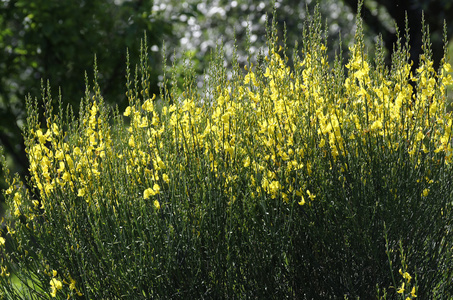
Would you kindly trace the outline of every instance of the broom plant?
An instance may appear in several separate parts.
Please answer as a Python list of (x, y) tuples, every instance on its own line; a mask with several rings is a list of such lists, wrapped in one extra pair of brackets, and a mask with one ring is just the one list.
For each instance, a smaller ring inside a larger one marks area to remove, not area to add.
[(236, 59), (231, 70), (224, 69), (221, 49), (214, 57), (202, 89), (197, 89), (194, 72), (187, 68), (183, 86), (179, 86), (175, 76), (165, 75), (160, 95), (149, 94), (150, 81), (146, 39), (143, 44), (140, 64), (133, 71), (127, 64), (126, 91), (129, 106), (122, 112), (105, 106), (95, 69), (92, 87), (88, 86), (77, 117), (60, 103), (54, 108), (50, 88), (43, 88), (44, 116), (39, 115), (38, 100), (27, 99), (28, 117), (24, 132), (31, 175), (25, 182), (8, 174), (9, 186), (5, 193), (10, 208), (0, 240), (1, 268), (1, 291), (7, 299), (104, 299), (201, 298), (312, 299), (343, 298), (440, 299), (452, 297), (452, 194), (452, 114), (446, 110), (446, 88), (452, 83), (451, 68), (445, 57), (438, 71), (433, 68), (427, 30), (419, 68), (412, 73), (408, 45), (398, 40), (390, 69), (384, 66), (382, 42), (378, 42), (374, 61), (369, 60), (364, 46), (361, 20), (357, 17), (357, 31), (346, 65), (341, 53), (332, 60), (327, 55), (327, 44), (319, 12), (315, 11), (302, 32), (302, 42), (289, 63), (285, 43), (278, 40), (275, 22), (269, 28), (268, 47), (258, 58), (241, 67)]

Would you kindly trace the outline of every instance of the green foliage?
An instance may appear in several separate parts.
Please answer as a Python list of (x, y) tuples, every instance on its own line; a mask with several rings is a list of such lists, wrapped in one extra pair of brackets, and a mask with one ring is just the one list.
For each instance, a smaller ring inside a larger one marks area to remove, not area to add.
[[(453, 174), (452, 115), (446, 108), (446, 87), (452, 84), (451, 67), (445, 60), (437, 73), (433, 68), (426, 37), (419, 67), (412, 75), (407, 44), (397, 41), (391, 69), (384, 68), (382, 46), (378, 44), (374, 63), (367, 58), (360, 19), (348, 63), (344, 66), (340, 55), (330, 64), (319, 10), (315, 12), (302, 33), (301, 49), (289, 60), (284, 48), (279, 46), (275, 21), (268, 32), (268, 51), (259, 58), (260, 65), (246, 64), (244, 73), (236, 56), (230, 69), (225, 69), (222, 51), (215, 55), (202, 90), (196, 89), (195, 70), (186, 68), (182, 86), (164, 76), (160, 98), (152, 94), (147, 42), (142, 43), (140, 62), (133, 73), (128, 62), (126, 69), (128, 108), (111, 112), (105, 102), (96, 68), (92, 87), (87, 86), (79, 115), (64, 114), (61, 105), (54, 109), (49, 87), (43, 91), (44, 115), (40, 115), (36, 101), (28, 99), (28, 116), (24, 132), (31, 177), (27, 187), (17, 177), (7, 178), (9, 187), (5, 192), (10, 211), (0, 242), (1, 258), (0, 281), (5, 297), (20, 299), (76, 298), (87, 299), (213, 298), (304, 299), (349, 298), (414, 299), (440, 299), (453, 296), (451, 264), (452, 234), (451, 229), (453, 187), (449, 181)], [(23, 282), (22, 287), (12, 284), (12, 273)]]

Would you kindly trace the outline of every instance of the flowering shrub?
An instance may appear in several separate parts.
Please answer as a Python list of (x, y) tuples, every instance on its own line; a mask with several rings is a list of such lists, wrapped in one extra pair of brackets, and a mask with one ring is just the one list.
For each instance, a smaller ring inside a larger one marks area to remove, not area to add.
[[(270, 29), (268, 52), (257, 65), (248, 64), (243, 71), (236, 62), (230, 76), (222, 66), (222, 54), (215, 58), (203, 91), (195, 89), (192, 72), (187, 74), (182, 94), (175, 88), (163, 90), (159, 98), (149, 94), (149, 78), (145, 44), (141, 61), (132, 79), (128, 65), (127, 88), (128, 108), (123, 112), (111, 111), (105, 106), (95, 75), (93, 88), (88, 87), (78, 117), (53, 108), (50, 90), (44, 92), (45, 112), (42, 125), (36, 101), (28, 100), (29, 115), (25, 133), (31, 175), (27, 186), (14, 177), (5, 192), (11, 212), (1, 240), (1, 286), (5, 296), (16, 299), (67, 298), (99, 299), (200, 298), (297, 298), (360, 297), (368, 300), (384, 289), (386, 297), (434, 298), (452, 294), (451, 254), (452, 186), (452, 117), (446, 106), (446, 87), (452, 83), (451, 66), (444, 60), (438, 73), (433, 68), (426, 36), (419, 68), (412, 75), (407, 46), (397, 43), (390, 71), (384, 66), (382, 51), (378, 44), (374, 63), (368, 59), (363, 44), (360, 20), (348, 63), (344, 66), (340, 55), (329, 65), (319, 14), (315, 14), (303, 33), (303, 43), (290, 66), (284, 49)], [(397, 253), (401, 246), (405, 250), (401, 265)], [(23, 283), (19, 286), (11, 282), (13, 274)]]

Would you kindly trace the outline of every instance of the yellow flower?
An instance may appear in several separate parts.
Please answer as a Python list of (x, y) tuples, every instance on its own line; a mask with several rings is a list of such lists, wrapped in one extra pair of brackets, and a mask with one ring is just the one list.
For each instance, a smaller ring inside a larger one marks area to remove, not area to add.
[(135, 136), (131, 135), (128, 142), (128, 145), (133, 148), (134, 147), (135, 147), (134, 137)]
[(81, 155), (82, 153), (81, 149), (79, 147), (75, 147), (73, 151), (75, 155)]
[(52, 130), (55, 135), (58, 135), (59, 133), (59, 129), (57, 124), (53, 123), (52, 126)]
[(155, 200), (154, 203), (155, 208), (159, 210), (160, 208), (160, 204), (158, 200)]
[(4, 238), (2, 237), (0, 237), (0, 244), (1, 246), (5, 245), (5, 241), (6, 242)]
[(250, 158), (248, 155), (243, 161), (243, 165), (246, 169), (250, 164)]
[(69, 173), (68, 172), (64, 172), (63, 176), (62, 177), (63, 180), (66, 181), (70, 181), (71, 177)]
[(150, 112), (154, 111), (154, 108), (153, 101), (156, 97), (154, 94), (152, 99), (148, 99), (143, 103), (142, 108), (144, 110)]
[(12, 192), (14, 188), (14, 186), (12, 185), (5, 191), (6, 195), (10, 195)]
[(129, 116), (131, 113), (131, 107), (129, 106), (124, 110), (126, 111), (122, 114), (125, 116)]
[(83, 188), (79, 189), (78, 190), (78, 195), (76, 196), (80, 197), (83, 197), (85, 194), (85, 189)]
[(62, 289), (62, 282), (56, 279), (57, 278), (52, 278), (50, 282), (51, 288), (51, 295), (54, 299), (56, 296), (57, 291)]
[(419, 141), (423, 139), (424, 138), (424, 134), (420, 131), (419, 131), (416, 136), (416, 141)]
[(140, 121), (139, 127), (142, 128), (148, 127), (148, 119), (146, 116), (141, 118), (141, 123)]
[(59, 164), (59, 168), (57, 169), (57, 173), (60, 173), (64, 171), (65, 167), (65, 166), (64, 162), (60, 161)]
[(414, 299), (415, 298), (417, 297), (415, 293), (416, 293), (415, 286), (414, 286), (411, 291), (411, 295)]
[(408, 272), (404, 272), (403, 274), (403, 278), (407, 280), (408, 284), (410, 282), (412, 277), (410, 275)]
[(151, 196), (153, 196), (159, 193), (160, 189), (160, 187), (156, 182), (153, 186), (153, 188), (149, 188), (145, 190), (143, 195), (144, 197), (144, 199), (148, 199)]
[(297, 203), (300, 205), (304, 205), (305, 204), (305, 200), (303, 194), (301, 197), (301, 201)]
[(37, 130), (36, 132), (36, 136), (38, 137), (40, 144), (45, 144), (46, 141), (50, 141), (51, 139), (49, 137), (49, 132), (46, 132), (46, 134), (43, 134), (41, 130)]
[(169, 183), (170, 180), (167, 174), (164, 173), (162, 176), (163, 180), (167, 183)]
[(383, 125), (381, 121), (377, 120), (376, 121), (375, 120), (371, 126), (371, 130), (375, 130), (382, 129), (383, 127)]
[(313, 194), (308, 190), (306, 191), (308, 196), (309, 196), (310, 200), (312, 200), (313, 202), (314, 198), (316, 198), (316, 195)]
[(8, 273), (7, 271), (7, 267), (1, 266), (1, 271), (0, 276), (5, 277), (9, 277), (10, 275), (9, 271)]
[(57, 150), (55, 154), (55, 158), (59, 160), (63, 160), (64, 159), (64, 155), (62, 150)]
[(280, 188), (280, 183), (277, 181), (272, 181), (269, 185), (269, 189), (271, 193), (272, 194), (276, 194)]
[(404, 290), (405, 284), (406, 283), (402, 283), (402, 284), (401, 288), (397, 290), (397, 293), (402, 294), (404, 293), (405, 289)]
[(70, 278), (70, 282), (69, 286), (70, 290), (74, 290), (76, 287), (76, 282), (72, 277), (68, 277)]
[(22, 214), (21, 213), (19, 208), (22, 204), (22, 195), (17, 192), (16, 192), (13, 199), (14, 201), (14, 207), (15, 209), (14, 214), (17, 218), (18, 217)]
[(166, 168), (165, 164), (159, 156), (157, 155), (156, 159), (158, 166), (159, 169), (164, 169)]
[(144, 197), (144, 199), (148, 199), (151, 195), (152, 197), (154, 190), (153, 192), (152, 188), (149, 188), (145, 190), (143, 195)]
[(422, 196), (426, 197), (428, 195), (429, 191), (429, 189), (424, 189), (422, 193)]

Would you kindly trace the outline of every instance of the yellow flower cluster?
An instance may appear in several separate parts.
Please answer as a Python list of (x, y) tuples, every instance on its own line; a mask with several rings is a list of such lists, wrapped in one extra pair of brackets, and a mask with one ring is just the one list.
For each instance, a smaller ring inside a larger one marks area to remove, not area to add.
[(405, 283), (404, 281), (399, 289), (398, 287), (397, 293), (400, 294), (405, 294), (409, 295), (405, 298), (405, 300), (409, 300), (414, 299), (417, 297), (416, 292), (416, 288), (414, 285), (410, 291), (410, 293), (406, 293), (407, 291), (406, 287), (411, 284), (410, 283), (412, 278), (410, 274), (407, 272), (403, 272), (400, 268), (399, 272), (405, 281)]
[(86, 201), (89, 202), (91, 198), (95, 193), (91, 194), (87, 192), (95, 180), (101, 175), (102, 161), (111, 145), (111, 139), (108, 127), (103, 124), (104, 120), (99, 117), (99, 108), (97, 103), (93, 100), (82, 121), (80, 134), (74, 143), (69, 143), (65, 140), (66, 136), (56, 123), (56, 118), (53, 123), (50, 118), (47, 121), (47, 129), (44, 134), (41, 129), (37, 128), (33, 133), (35, 138), (28, 151), (30, 162), (30, 172), (34, 180), (35, 185), (39, 189), (42, 203), (41, 209), (45, 209), (47, 204), (52, 205), (46, 202), (51, 196), (58, 189), (64, 192), (72, 192), (76, 191), (78, 196), (82, 197), (87, 196)]
[[(69, 283), (65, 280), (62, 281), (58, 279), (58, 273), (56, 270), (52, 270), (51, 275), (53, 276), (52, 277), (49, 283), (50, 285), (50, 294), (53, 299), (57, 296), (58, 291), (62, 290), (64, 286), (63, 287), (63, 283), (68, 285), (70, 291), (73, 293), (78, 294), (76, 295), (80, 296), (84, 295), (76, 288), (76, 282), (70, 275), (69, 278)], [(69, 298), (70, 294), (69, 296), (68, 294), (68, 300)]]
[[(387, 151), (398, 151), (402, 149), (415, 159), (420, 152), (443, 153), (447, 165), (451, 162), (452, 155), (451, 136), (452, 118), (445, 108), (445, 86), (452, 83), (450, 64), (445, 63), (438, 75), (434, 72), (431, 61), (423, 56), (415, 77), (410, 71), (410, 64), (406, 63), (390, 74), (371, 68), (360, 42), (351, 47), (351, 58), (346, 67), (348, 76), (342, 81), (334, 76), (327, 63), (326, 46), (320, 42), (317, 52), (305, 53), (302, 60), (297, 60), (293, 71), (289, 68), (277, 50), (272, 47), (266, 59), (265, 71), (257, 73), (251, 65), (245, 75), (238, 74), (235, 81), (223, 81), (213, 92), (213, 101), (208, 101), (195, 94), (185, 93), (178, 104), (164, 105), (157, 109), (155, 95), (141, 102), (132, 92), (128, 92), (130, 104), (122, 114), (131, 120), (126, 133), (115, 147), (106, 119), (99, 115), (100, 108), (96, 101), (90, 102), (81, 125), (82, 129), (74, 144), (66, 142), (65, 135), (58, 125), (49, 119), (46, 132), (36, 127), (34, 142), (29, 148), (30, 171), (43, 199), (42, 208), (46, 206), (45, 200), (57, 189), (74, 191), (88, 202), (94, 199), (102, 186), (93, 184), (107, 166), (102, 166), (106, 156), (125, 162), (125, 172), (134, 186), (140, 187), (144, 199), (151, 198), (163, 192), (163, 185), (168, 184), (186, 168), (197, 173), (207, 166), (214, 176), (223, 180), (223, 188), (233, 204), (237, 196), (234, 191), (245, 180), (252, 198), (268, 195), (273, 199), (279, 198), (286, 202), (293, 199), (302, 205), (316, 198), (316, 186), (310, 186), (309, 178), (317, 156), (331, 156), (335, 162), (339, 157), (358, 154), (359, 145), (379, 146)], [(16, 215), (22, 200), (17, 196)], [(421, 195), (427, 196), (429, 190), (425, 189)], [(154, 206), (160, 207), (159, 200)]]
[[(127, 107), (123, 115), (127, 117), (131, 117), (131, 124), (127, 131), (130, 134), (127, 141), (128, 148), (126, 153), (126, 173), (132, 176), (139, 184), (143, 184), (149, 186), (141, 192), (143, 192), (143, 198), (147, 199), (160, 193), (162, 182), (169, 183), (170, 179), (165, 171), (167, 167), (164, 161), (161, 157), (161, 148), (163, 147), (162, 136), (165, 130), (165, 124), (161, 123), (159, 116), (154, 107), (155, 95), (153, 97), (145, 100), (141, 106), (134, 98), (130, 98), (130, 106)], [(160, 208), (159, 200), (155, 200), (154, 204), (156, 208)], [(162, 115), (166, 116), (167, 111), (165, 109)], [(144, 183), (142, 174), (146, 174)], [(174, 107), (169, 110), (173, 111)]]

